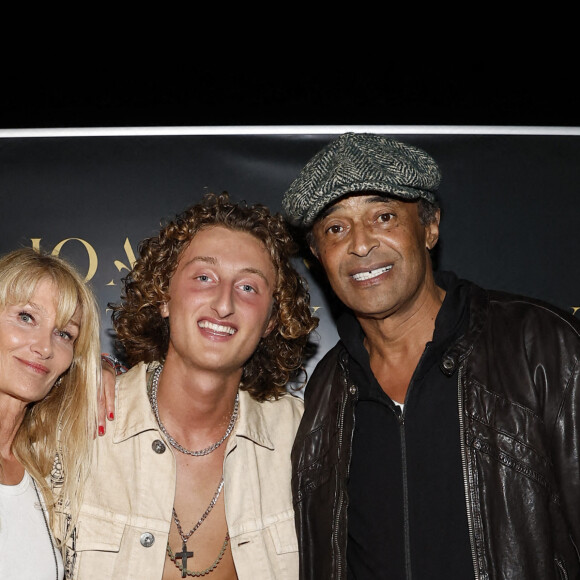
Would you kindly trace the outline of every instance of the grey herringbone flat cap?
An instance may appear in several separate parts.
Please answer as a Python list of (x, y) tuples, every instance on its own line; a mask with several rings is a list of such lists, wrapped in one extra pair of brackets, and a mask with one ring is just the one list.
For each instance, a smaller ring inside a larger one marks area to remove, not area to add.
[(435, 202), (435, 194), (441, 179), (440, 171), (434, 159), (421, 149), (378, 134), (358, 133), (346, 133), (331, 142), (315, 155), (306, 165), (284, 194), (282, 206), (288, 220), (293, 226), (310, 227), (321, 211), (332, 202), (349, 193), (372, 191), (412, 200), (423, 198), (431, 202)]

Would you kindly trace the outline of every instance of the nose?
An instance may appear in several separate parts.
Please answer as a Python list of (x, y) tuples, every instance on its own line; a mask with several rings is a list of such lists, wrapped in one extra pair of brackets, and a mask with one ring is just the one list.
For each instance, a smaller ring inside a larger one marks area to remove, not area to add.
[(371, 230), (363, 224), (355, 224), (351, 230), (349, 249), (351, 253), (361, 257), (367, 256), (378, 244), (378, 243)]
[(48, 359), (52, 357), (53, 353), (53, 332), (42, 329), (41, 331), (40, 328), (31, 346), (32, 351), (39, 355), (43, 359)]
[(227, 284), (220, 284), (216, 291), (212, 304), (212, 307), (220, 318), (225, 318), (233, 313), (234, 311), (233, 289)]

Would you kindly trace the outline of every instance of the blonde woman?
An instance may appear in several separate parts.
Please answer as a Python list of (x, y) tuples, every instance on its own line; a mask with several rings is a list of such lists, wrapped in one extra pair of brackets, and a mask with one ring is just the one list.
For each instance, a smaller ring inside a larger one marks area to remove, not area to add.
[(62, 579), (64, 574), (62, 557), (53, 537), (59, 537), (54, 528), (56, 506), (66, 498), (71, 517), (66, 528), (72, 529), (82, 494), (82, 485), (88, 469), (96, 424), (97, 393), (100, 379), (99, 316), (94, 295), (74, 268), (62, 259), (39, 253), (31, 249), (20, 249), (0, 257), (0, 577), (4, 580), (31, 578), (37, 580)]

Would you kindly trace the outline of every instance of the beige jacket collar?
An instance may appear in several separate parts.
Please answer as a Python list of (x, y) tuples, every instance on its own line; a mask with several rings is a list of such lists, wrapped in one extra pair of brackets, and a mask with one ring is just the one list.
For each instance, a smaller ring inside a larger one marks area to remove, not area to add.
[[(158, 363), (139, 363), (117, 379), (116, 391), (116, 406), (115, 419), (112, 423), (114, 443), (118, 443), (148, 430), (159, 430), (157, 423), (146, 392), (147, 372), (148, 368), (154, 369)], [(235, 431), (235, 436), (246, 438), (263, 447), (273, 450), (274, 446), (270, 432), (276, 426), (270, 425), (261, 403), (257, 402), (245, 391), (239, 391), (240, 407), (238, 422)], [(233, 447), (234, 443), (229, 442), (228, 449)]]

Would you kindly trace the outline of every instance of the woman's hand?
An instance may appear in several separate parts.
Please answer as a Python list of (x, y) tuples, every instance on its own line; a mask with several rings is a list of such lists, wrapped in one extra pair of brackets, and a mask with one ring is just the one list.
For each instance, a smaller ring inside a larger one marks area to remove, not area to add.
[(115, 370), (108, 359), (103, 356), (102, 363), (102, 368), (101, 389), (99, 390), (98, 407), (98, 435), (103, 436), (106, 431), (106, 422), (114, 420), (115, 406), (115, 391), (116, 375)]

